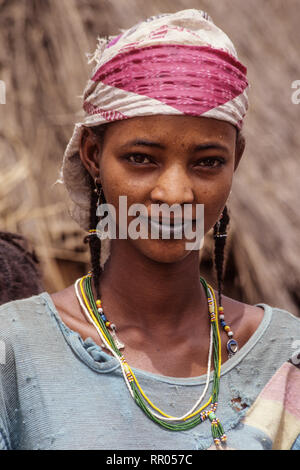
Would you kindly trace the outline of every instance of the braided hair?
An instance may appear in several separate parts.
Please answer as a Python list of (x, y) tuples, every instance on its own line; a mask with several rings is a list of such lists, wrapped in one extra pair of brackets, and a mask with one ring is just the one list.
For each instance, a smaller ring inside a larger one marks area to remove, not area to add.
[[(84, 240), (85, 243), (89, 243), (90, 254), (91, 260), (91, 266), (93, 283), (96, 294), (98, 300), (101, 297), (100, 292), (100, 278), (102, 271), (100, 263), (101, 255), (101, 241), (98, 236), (96, 232), (91, 232)], [(98, 222), (97, 209), (99, 194), (99, 188), (95, 187), (93, 180), (90, 178), (91, 197), (90, 214), (90, 230), (96, 230)]]
[[(97, 299), (101, 299), (100, 284), (100, 279), (102, 272), (100, 261), (101, 259), (101, 241), (96, 232), (97, 226), (99, 219), (97, 212), (98, 203), (100, 204), (106, 202), (103, 192), (101, 184), (94, 182), (93, 178), (89, 175), (90, 195), (90, 234), (84, 238), (84, 242), (89, 244), (91, 263), (91, 267), (93, 284), (97, 298)], [(100, 141), (103, 142), (104, 137), (108, 124), (105, 124), (89, 128)]]
[(32, 296), (41, 293), (43, 290), (41, 275), (38, 268), (39, 261), (34, 251), (29, 251), (27, 242), (23, 236), (13, 233), (0, 231), (0, 263), (1, 267), (0, 274), (0, 305), (7, 302)]
[[(222, 298), (223, 276), (224, 257), (225, 247), (227, 236), (226, 230), (230, 220), (227, 207), (225, 206), (223, 210), (221, 218), (214, 226), (214, 238), (215, 242), (214, 255), (214, 260), (217, 280), (218, 298), (219, 306), (222, 306)], [(241, 130), (239, 129), (236, 135), (236, 152), (241, 156), (244, 150), (245, 146), (245, 138)]]
[[(214, 255), (214, 260), (217, 280), (218, 298), (219, 306), (222, 306), (222, 298), (223, 276), (224, 257), (225, 247), (227, 236), (226, 230), (230, 220), (227, 207), (225, 206), (223, 210), (221, 218), (214, 226), (214, 238), (215, 242)], [(236, 135), (236, 152), (241, 156), (243, 152), (245, 147), (245, 138), (241, 130), (239, 129)]]
[(215, 242), (214, 255), (215, 266), (217, 278), (218, 296), (219, 306), (222, 306), (222, 298), (223, 276), (224, 252), (227, 234), (226, 229), (230, 220), (228, 212), (226, 205), (223, 210), (221, 218), (214, 226), (214, 238)]

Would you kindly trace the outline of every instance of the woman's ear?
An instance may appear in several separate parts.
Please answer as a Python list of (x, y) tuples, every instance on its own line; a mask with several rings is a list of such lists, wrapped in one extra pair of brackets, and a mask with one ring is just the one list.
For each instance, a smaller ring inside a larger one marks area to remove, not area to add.
[(81, 161), (86, 169), (90, 174), (94, 181), (99, 175), (100, 171), (99, 166), (101, 151), (101, 143), (99, 137), (97, 137), (91, 129), (87, 127), (83, 127), (80, 140), (80, 147), (79, 152)]
[(243, 135), (241, 131), (238, 131), (237, 134), (236, 144), (235, 161), (234, 171), (236, 170), (238, 166), (245, 149), (246, 143), (245, 137)]

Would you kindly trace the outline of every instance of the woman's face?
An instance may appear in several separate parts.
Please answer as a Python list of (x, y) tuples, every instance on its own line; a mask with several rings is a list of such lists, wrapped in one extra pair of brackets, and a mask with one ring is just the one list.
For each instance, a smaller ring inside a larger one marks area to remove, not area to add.
[[(236, 149), (236, 129), (229, 123), (213, 119), (185, 116), (169, 116), (158, 115), (130, 119), (111, 123), (106, 130), (103, 142), (97, 142), (89, 135), (81, 148), (81, 158), (91, 175), (101, 181), (106, 201), (114, 206), (116, 210), (118, 224), (119, 196), (127, 196), (127, 207), (137, 203), (144, 204), (150, 217), (152, 204), (166, 203), (168, 206), (190, 204), (192, 208), (192, 217), (196, 218), (196, 204), (204, 204), (204, 233), (208, 231), (219, 218), (230, 192), (234, 170), (237, 166), (242, 153)], [(128, 238), (128, 242), (147, 257), (160, 262), (173, 262), (184, 258), (189, 253), (186, 249), (187, 239), (161, 239), (139, 239), (135, 240)], [(128, 224), (136, 217), (128, 215)]]

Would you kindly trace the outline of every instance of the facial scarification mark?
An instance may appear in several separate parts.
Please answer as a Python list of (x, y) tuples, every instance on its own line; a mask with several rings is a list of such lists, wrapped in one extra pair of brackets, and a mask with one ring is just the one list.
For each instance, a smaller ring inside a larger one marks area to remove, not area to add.
[(236, 397), (238, 398), (232, 398), (231, 401), (233, 407), (237, 412), (241, 411), (247, 407), (248, 405), (242, 401), (241, 397)]

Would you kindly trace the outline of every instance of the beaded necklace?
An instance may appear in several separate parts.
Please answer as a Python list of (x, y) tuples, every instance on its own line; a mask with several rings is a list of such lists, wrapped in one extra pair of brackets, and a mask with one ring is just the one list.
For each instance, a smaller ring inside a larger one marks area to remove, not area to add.
[[(215, 295), (213, 290), (202, 277), (200, 280), (206, 293), (211, 327), (210, 332), (210, 342), (208, 358), (207, 378), (205, 387), (203, 392), (193, 407), (181, 417), (170, 416), (155, 406), (143, 391), (135, 375), (120, 350), (124, 345), (117, 339), (115, 326), (108, 321), (103, 311), (101, 299), (95, 301), (92, 289), (92, 285), (91, 280), (92, 276), (89, 272), (87, 275), (77, 280), (75, 284), (75, 289), (78, 300), (88, 321), (93, 324), (105, 346), (119, 362), (125, 382), (130, 394), (136, 403), (150, 419), (165, 428), (175, 431), (182, 431), (190, 429), (207, 419), (211, 420), (211, 429), (214, 442), (217, 447), (226, 442), (227, 438), (223, 428), (219, 420), (215, 414), (218, 404), (219, 387), (221, 363), (221, 342), (218, 324), (218, 312)], [(212, 355), (214, 365), (212, 391), (211, 395), (207, 402), (199, 408), (208, 388), (210, 376), (211, 360)]]

